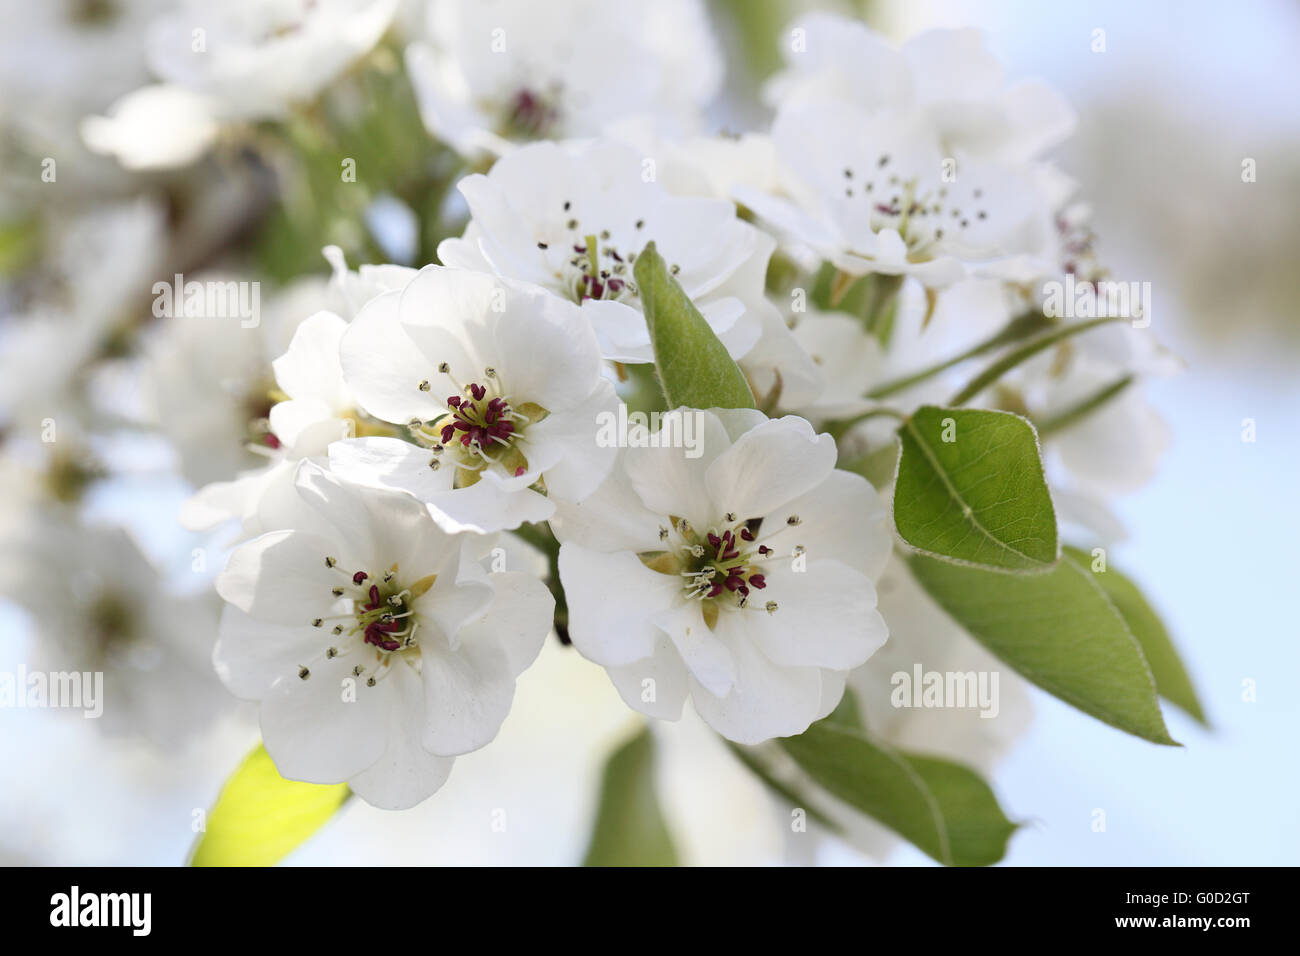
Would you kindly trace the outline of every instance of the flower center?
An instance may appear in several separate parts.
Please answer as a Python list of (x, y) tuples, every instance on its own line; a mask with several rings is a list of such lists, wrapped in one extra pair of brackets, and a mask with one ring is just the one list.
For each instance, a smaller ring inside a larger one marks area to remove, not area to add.
[[(528, 464), (524, 449), (527, 426), (546, 417), (549, 411), (533, 402), (512, 403), (495, 370), (491, 367), (484, 369), (484, 384), (475, 381), (463, 387), (453, 375), (448, 363), (442, 362), (437, 369), (461, 390), (445, 399), (450, 412), (431, 422), (411, 421), (410, 426), (413, 437), (431, 450), (430, 469), (437, 470), (447, 463), (457, 468), (455, 487), (467, 487), (478, 481), (484, 468), (495, 467), (508, 476), (518, 476), (526, 473)], [(429, 392), (433, 386), (427, 379), (418, 384), (419, 391)], [(454, 454), (445, 455), (449, 448)]]
[[(776, 551), (763, 542), (772, 535), (760, 537), (763, 518), (739, 519), (729, 512), (718, 525), (701, 534), (681, 517), (670, 516), (667, 525), (660, 525), (660, 539), (665, 545), (665, 550), (641, 554), (641, 560), (653, 570), (682, 578), (682, 594), (685, 599), (702, 601), (705, 621), (712, 628), (721, 608), (741, 610), (760, 608), (773, 615), (780, 607), (774, 599), (751, 604), (755, 592), (768, 588), (765, 571), (766, 565), (779, 557)], [(788, 525), (798, 525), (799, 517), (792, 515), (786, 520)], [(802, 547), (797, 547), (794, 554), (802, 554)]]
[(350, 671), (354, 677), (366, 676), (365, 685), (373, 688), (399, 660), (419, 671), (420, 661), (418, 653), (413, 653), (419, 622), (410, 604), (433, 585), (437, 575), (423, 577), (408, 587), (399, 583), (397, 565), (376, 576), (367, 570), (348, 571), (339, 567), (336, 558), (326, 556), (324, 560), (327, 567), (339, 572), (343, 582), (330, 589), (330, 612), (310, 621), (313, 627), (329, 630), (333, 640), (314, 661), (299, 666), (298, 677), (306, 681), (312, 674), (311, 666), (321, 660), (357, 659)]
[[(644, 244), (642, 233), (646, 220), (637, 217), (629, 229), (612, 232), (610, 228), (591, 230), (580, 221), (571, 200), (563, 200), (557, 229), (553, 223), (548, 226), (549, 237), (560, 232), (560, 240), (540, 239), (537, 243), (555, 280), (555, 290), (578, 304), (591, 300), (636, 301), (638, 293), (631, 271), (639, 250)], [(674, 265), (670, 268), (675, 275), (680, 269)], [(624, 242), (614, 232), (620, 233)]]
[(120, 654), (128, 650), (135, 641), (140, 623), (137, 611), (126, 601), (116, 594), (105, 592), (96, 597), (88, 608), (86, 616), (88, 635), (95, 660), (101, 662), (110, 661)]
[(626, 257), (610, 242), (610, 232), (606, 230), (598, 234), (590, 234), (572, 245), (574, 255), (569, 259), (564, 281), (573, 300), (579, 304), (590, 299), (624, 301), (637, 298), (635, 283), (626, 277), (628, 268), (635, 260), (635, 253), (628, 253)]
[(887, 171), (891, 161), (888, 154), (881, 154), (871, 174), (862, 177), (853, 166), (844, 167), (845, 199), (861, 198), (871, 203), (870, 223), (873, 233), (888, 228), (896, 230), (908, 247), (908, 261), (921, 262), (934, 257), (947, 229), (966, 230), (974, 220), (985, 221), (990, 213), (977, 202), (983, 197), (983, 191), (977, 187), (971, 194), (978, 208), (963, 209), (949, 201), (949, 190), (943, 186), (921, 194), (918, 190), (918, 181), (914, 178), (906, 179)]
[(74, 0), (68, 11), (68, 18), (74, 25), (90, 28), (104, 27), (113, 23), (119, 18), (121, 11), (118, 4), (112, 0)]
[(451, 420), (441, 427), (440, 434), (442, 444), (449, 444), (458, 439), (461, 445), (467, 448), (474, 444), (490, 451), (494, 445), (508, 446), (515, 430), (511, 408), (507, 400), (499, 395), (487, 399), (487, 387), (480, 384), (472, 383), (468, 387), (469, 397), (454, 395), (447, 398), (447, 405), (452, 409)]
[(561, 113), (558, 86), (550, 95), (526, 88), (519, 89), (508, 99), (501, 113), (499, 132), (508, 139), (534, 139), (545, 138), (558, 125)]

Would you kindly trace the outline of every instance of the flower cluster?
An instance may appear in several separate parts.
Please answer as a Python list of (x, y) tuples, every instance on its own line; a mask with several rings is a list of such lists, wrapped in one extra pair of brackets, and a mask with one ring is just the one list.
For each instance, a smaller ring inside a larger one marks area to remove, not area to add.
[[(724, 70), (700, 0), (647, 4), (362, 0), (186, 3), (151, 19), (143, 50), (155, 83), (113, 87), (79, 124), (84, 146), (132, 171), (167, 170), (167, 207), (141, 203), (77, 225), (103, 275), (94, 303), (32, 303), (14, 341), (34, 340), (66, 310), (103, 311), (88, 332), (66, 337), (23, 402), (6, 403), (4, 425), (23, 462), (4, 474), (18, 501), (77, 507), (95, 476), (88, 441), (73, 427), (55, 455), (29, 438), (52, 402), (85, 411), (113, 383), (123, 337), (138, 381), (126, 419), (152, 428), (194, 490), (180, 509), (183, 526), (232, 548), (214, 582), (223, 604), (213, 656), (218, 677), (236, 697), (257, 702), (264, 747), (287, 779), (346, 784), (375, 807), (410, 808), (442, 787), (456, 758), (491, 744), (549, 634), (604, 671), (630, 709), (671, 722), (687, 710), (762, 765), (771, 748), (861, 701), (869, 729), (884, 741), (992, 758), (1022, 727), (918, 723), (886, 706), (891, 668), (988, 658), (909, 568), (917, 553), (975, 565), (963, 542), (1037, 517), (980, 524), (1007, 501), (962, 498), (961, 474), (980, 465), (932, 454), (916, 496), (949, 493), (961, 503), (913, 525), (900, 516), (913, 424), (923, 406), (981, 409), (1025, 426), (1032, 474), (1042, 478), (1049, 519), (1102, 543), (1116, 533), (1108, 498), (1150, 478), (1164, 445), (1163, 424), (1143, 400), (1139, 379), (1171, 364), (1149, 334), (1149, 307), (1074, 326), (1044, 304), (1054, 283), (1100, 291), (1107, 278), (1074, 185), (1047, 156), (1075, 124), (1070, 107), (1041, 83), (1009, 82), (975, 31), (929, 31), (897, 47), (858, 22), (819, 13), (790, 25), (784, 65), (763, 87), (772, 122), (742, 136), (704, 132)], [(47, 597), (21, 573), (3, 578), (45, 623), (50, 603), (107, 658), (127, 668), (131, 647), (162, 649), (161, 671), (191, 678), (176, 638), (198, 614), (157, 598), (143, 559), (113, 570), (93, 542), (79, 562), (93, 567), (93, 587), (69, 602)], [(262, 268), (280, 283), (237, 327), (177, 300), (158, 323), (119, 322), (160, 270), (165, 217), (199, 287), (238, 286), (222, 241), (266, 219), (266, 183), (299, 174), (306, 201), (288, 188), (271, 219)], [(0, 390), (18, 377), (33, 348), (7, 350)], [(397, 105), (378, 119), (366, 110), (379, 89)], [(322, 246), (331, 276), (310, 276)], [(1054, 533), (1042, 567), (1062, 559)], [(633, 415), (648, 427), (610, 431)], [(33, 533), (14, 513), (0, 522)]]

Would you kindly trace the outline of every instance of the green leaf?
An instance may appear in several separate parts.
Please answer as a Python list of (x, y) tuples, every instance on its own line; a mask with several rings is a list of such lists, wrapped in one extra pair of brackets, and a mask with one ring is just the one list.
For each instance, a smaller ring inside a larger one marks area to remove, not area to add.
[(583, 866), (675, 866), (679, 862), (653, 787), (654, 741), (648, 729), (643, 728), (638, 734), (611, 755), (605, 769), (599, 806), (591, 840)]
[(325, 824), (351, 795), (346, 784), (324, 785), (290, 781), (281, 777), (263, 746), (259, 744), (227, 781), (206, 822), (206, 831), (201, 834), (190, 860), (190, 865), (200, 867), (229, 866), (270, 866), (282, 859)]
[(1082, 567), (1089, 568), (1095, 581), (1115, 606), (1140, 645), (1153, 675), (1158, 693), (1206, 727), (1208, 723), (1189, 676), (1166, 629), (1137, 586), (1127, 577), (1108, 564), (1104, 570), (1094, 570), (1092, 555), (1071, 547), (1065, 547), (1065, 553)]
[(1056, 517), (1044, 476), (1036, 435), (1027, 420), (1008, 412), (923, 406), (899, 429), (902, 447), (895, 490), (894, 510), (897, 529), (907, 544), (924, 553), (988, 568), (1010, 571), (1044, 571), (1059, 559)]
[(989, 865), (1001, 859), (1016, 825), (1007, 819), (989, 786), (970, 769), (946, 760), (898, 751), (841, 722), (828, 719), (815, 724), (802, 734), (779, 742), (804, 771), (829, 793), (899, 834), (939, 862), (950, 865)]
[(1067, 554), (1051, 572), (1034, 575), (1013, 575), (962, 566), (918, 555), (909, 559), (912, 570), (926, 591), (959, 624), (1006, 664), (1040, 687), (1089, 714), (1124, 731), (1155, 743), (1177, 745), (1166, 729), (1156, 696), (1156, 685), (1141, 648), (1123, 618), (1090, 573)]
[(742, 372), (673, 276), (651, 241), (637, 256), (634, 272), (654, 351), (656, 368), (668, 407), (713, 408), (755, 408), (754, 397)]

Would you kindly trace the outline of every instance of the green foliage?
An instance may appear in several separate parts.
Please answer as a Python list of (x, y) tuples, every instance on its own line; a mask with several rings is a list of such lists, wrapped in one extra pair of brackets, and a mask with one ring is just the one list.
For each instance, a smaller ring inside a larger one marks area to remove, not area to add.
[(1207, 720), (1190, 678), (1164, 625), (1132, 580), (1107, 564), (1104, 571), (1091, 555), (1068, 546), (1064, 552), (1082, 567), (1090, 568), (1094, 579), (1114, 605), (1140, 645), (1154, 678), (1158, 693), (1179, 707), (1203, 725), (1207, 725)]
[(895, 491), (894, 512), (898, 532), (909, 545), (927, 554), (1005, 571), (1043, 571), (1053, 566), (1059, 557), (1056, 517), (1044, 476), (1035, 431), (1025, 419), (1007, 412), (922, 406), (900, 429), (902, 448)]
[(755, 408), (754, 397), (742, 372), (671, 273), (668, 266), (651, 241), (637, 256), (634, 273), (654, 349), (655, 364), (668, 408), (684, 406), (692, 408)]
[(597, 817), (583, 866), (674, 866), (679, 862), (654, 790), (654, 740), (649, 730), (644, 728), (615, 751), (606, 763)]
[(902, 836), (936, 860), (947, 865), (988, 865), (1001, 860), (1017, 825), (1007, 819), (989, 786), (970, 769), (944, 759), (898, 751), (851, 725), (851, 715), (839, 713), (810, 727), (802, 736), (781, 739), (781, 745), (808, 775), (829, 793)]
[(1177, 745), (1166, 729), (1157, 699), (1155, 682), (1139, 642), (1091, 572), (1067, 554), (1052, 571), (1033, 575), (1008, 574), (963, 566), (919, 555), (910, 560), (911, 569), (927, 592), (959, 624), (1006, 664), (1040, 687), (1089, 714), (1124, 731), (1155, 743)]

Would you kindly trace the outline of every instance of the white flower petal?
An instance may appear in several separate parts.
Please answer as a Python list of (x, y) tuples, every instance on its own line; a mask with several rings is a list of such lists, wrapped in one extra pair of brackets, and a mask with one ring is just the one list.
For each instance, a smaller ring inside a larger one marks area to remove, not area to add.
[(651, 656), (661, 633), (651, 620), (657, 613), (671, 605), (681, 589), (679, 578), (651, 571), (632, 553), (602, 554), (567, 542), (559, 551), (559, 569), (570, 612), (569, 633), (575, 647), (586, 657), (602, 665), (623, 665)]
[(742, 435), (708, 467), (705, 478), (710, 498), (719, 512), (734, 512), (742, 517), (769, 516), (794, 499), (820, 484), (833, 471), (836, 460), (835, 441), (828, 435), (817, 435), (805, 420), (789, 416), (761, 424)]
[(659, 515), (685, 517), (696, 529), (707, 529), (721, 517), (721, 512), (710, 497), (706, 477), (712, 464), (730, 443), (719, 417), (709, 412), (687, 409), (678, 409), (662, 415), (660, 434), (685, 436), (687, 426), (691, 428), (697, 443), (698, 457), (688, 457), (691, 449), (676, 447), (629, 447), (623, 458), (623, 466), (634, 488), (646, 507)]
[(292, 399), (317, 401), (334, 412), (345, 410), (351, 403), (351, 394), (344, 383), (338, 348), (348, 324), (339, 316), (327, 310), (313, 314), (301, 322), (295, 331), (287, 352), (272, 362), (277, 384)]
[(784, 510), (799, 516), (801, 522), (796, 526), (778, 527), (774, 534), (765, 524), (759, 534), (781, 558), (791, 555), (795, 547), (802, 544), (810, 560), (833, 559), (854, 568), (873, 580), (879, 577), (892, 553), (893, 533), (886, 507), (880, 496), (865, 478), (837, 468), (820, 484), (808, 492), (786, 503)]
[(331, 589), (340, 583), (338, 572), (326, 567), (325, 558), (336, 554), (336, 547), (327, 539), (307, 532), (290, 530), (270, 532), (242, 545), (233, 552), (225, 569), (216, 581), (216, 588), (222, 598), (258, 620), (270, 623), (293, 625), (308, 623), (326, 613), (332, 601)]
[[(437, 374), (438, 360), (424, 354), (403, 328), (400, 318), (400, 304), (404, 292), (394, 290), (375, 297), (362, 308), (343, 335), (340, 347), (341, 364), (347, 384), (364, 410), (381, 420), (405, 425), (415, 418), (424, 421), (435, 419), (447, 411), (441, 400), (458, 390), (445, 384), (445, 379)], [(438, 390), (421, 391), (418, 385), (425, 380), (442, 385)]]
[(320, 653), (321, 632), (308, 624), (286, 625), (268, 623), (246, 614), (231, 603), (223, 608), (218, 640), (213, 650), (213, 662), (219, 677), (232, 694), (242, 699), (259, 700), (268, 694), (276, 682), (285, 679), (296, 679), (299, 668)]
[(625, 665), (608, 667), (607, 672), (623, 700), (633, 709), (652, 717), (674, 721), (681, 719), (683, 705), (689, 693), (688, 673), (679, 653), (667, 637), (660, 637), (651, 656)]
[(715, 696), (725, 696), (735, 682), (735, 669), (729, 649), (719, 640), (705, 623), (699, 600), (679, 601), (672, 608), (655, 616), (654, 623), (669, 636), (692, 678)]
[(718, 699), (692, 679), (692, 701), (697, 712), (711, 727), (729, 739), (742, 744), (756, 744), (775, 737), (796, 735), (803, 732), (821, 714), (823, 699), (823, 678), (820, 670), (813, 667), (783, 667), (773, 663), (755, 647), (742, 621), (744, 613), (724, 613), (719, 615), (715, 633), (731, 650), (736, 667), (736, 683), (726, 697)]
[(548, 494), (570, 502), (581, 501), (595, 491), (610, 474), (618, 455), (617, 445), (602, 445), (597, 440), (602, 415), (615, 415), (620, 402), (609, 380), (600, 379), (596, 388), (580, 405), (561, 414), (553, 414), (527, 429), (527, 446), (530, 470), (539, 466), (534, 461), (534, 454), (544, 455), (546, 460), (555, 462), (545, 466), (545, 477)]
[(422, 745), (429, 752), (449, 756), (464, 754), (483, 747), (495, 737), (511, 706), (515, 683), (502, 648), (490, 642), (465, 642), (453, 651), (439, 641), (421, 641), (422, 677), (425, 705), (425, 720)]
[(294, 675), (281, 679), (262, 700), (259, 715), (264, 744), (282, 777), (314, 783), (334, 783), (346, 781), (375, 763), (386, 749), (386, 739), (390, 733), (389, 713), (397, 702), (392, 695), (397, 685), (386, 680), (373, 687), (367, 687), (363, 678), (354, 678), (341, 661), (322, 661), (306, 680)]
[[(386, 745), (381, 755), (368, 767), (348, 780), (351, 789), (373, 806), (388, 810), (400, 810), (413, 807), (437, 791), (448, 780), (455, 759), (431, 754), (422, 747), (418, 730), (426, 719), (421, 681), (412, 670), (403, 666), (388, 677), (394, 686), (391, 691), (395, 699), (386, 720)], [(381, 736), (378, 727), (372, 729), (376, 736)]]
[[(888, 632), (884, 621), (876, 609), (876, 593), (872, 582), (859, 572), (835, 560), (809, 561), (805, 571), (798, 572), (776, 565), (768, 569), (765, 589), (750, 595), (755, 612), (742, 612), (747, 635), (770, 661), (785, 667), (818, 667), (847, 671), (863, 664), (873, 652), (884, 644)], [(759, 612), (767, 600), (775, 600), (779, 608), (774, 613)]]

